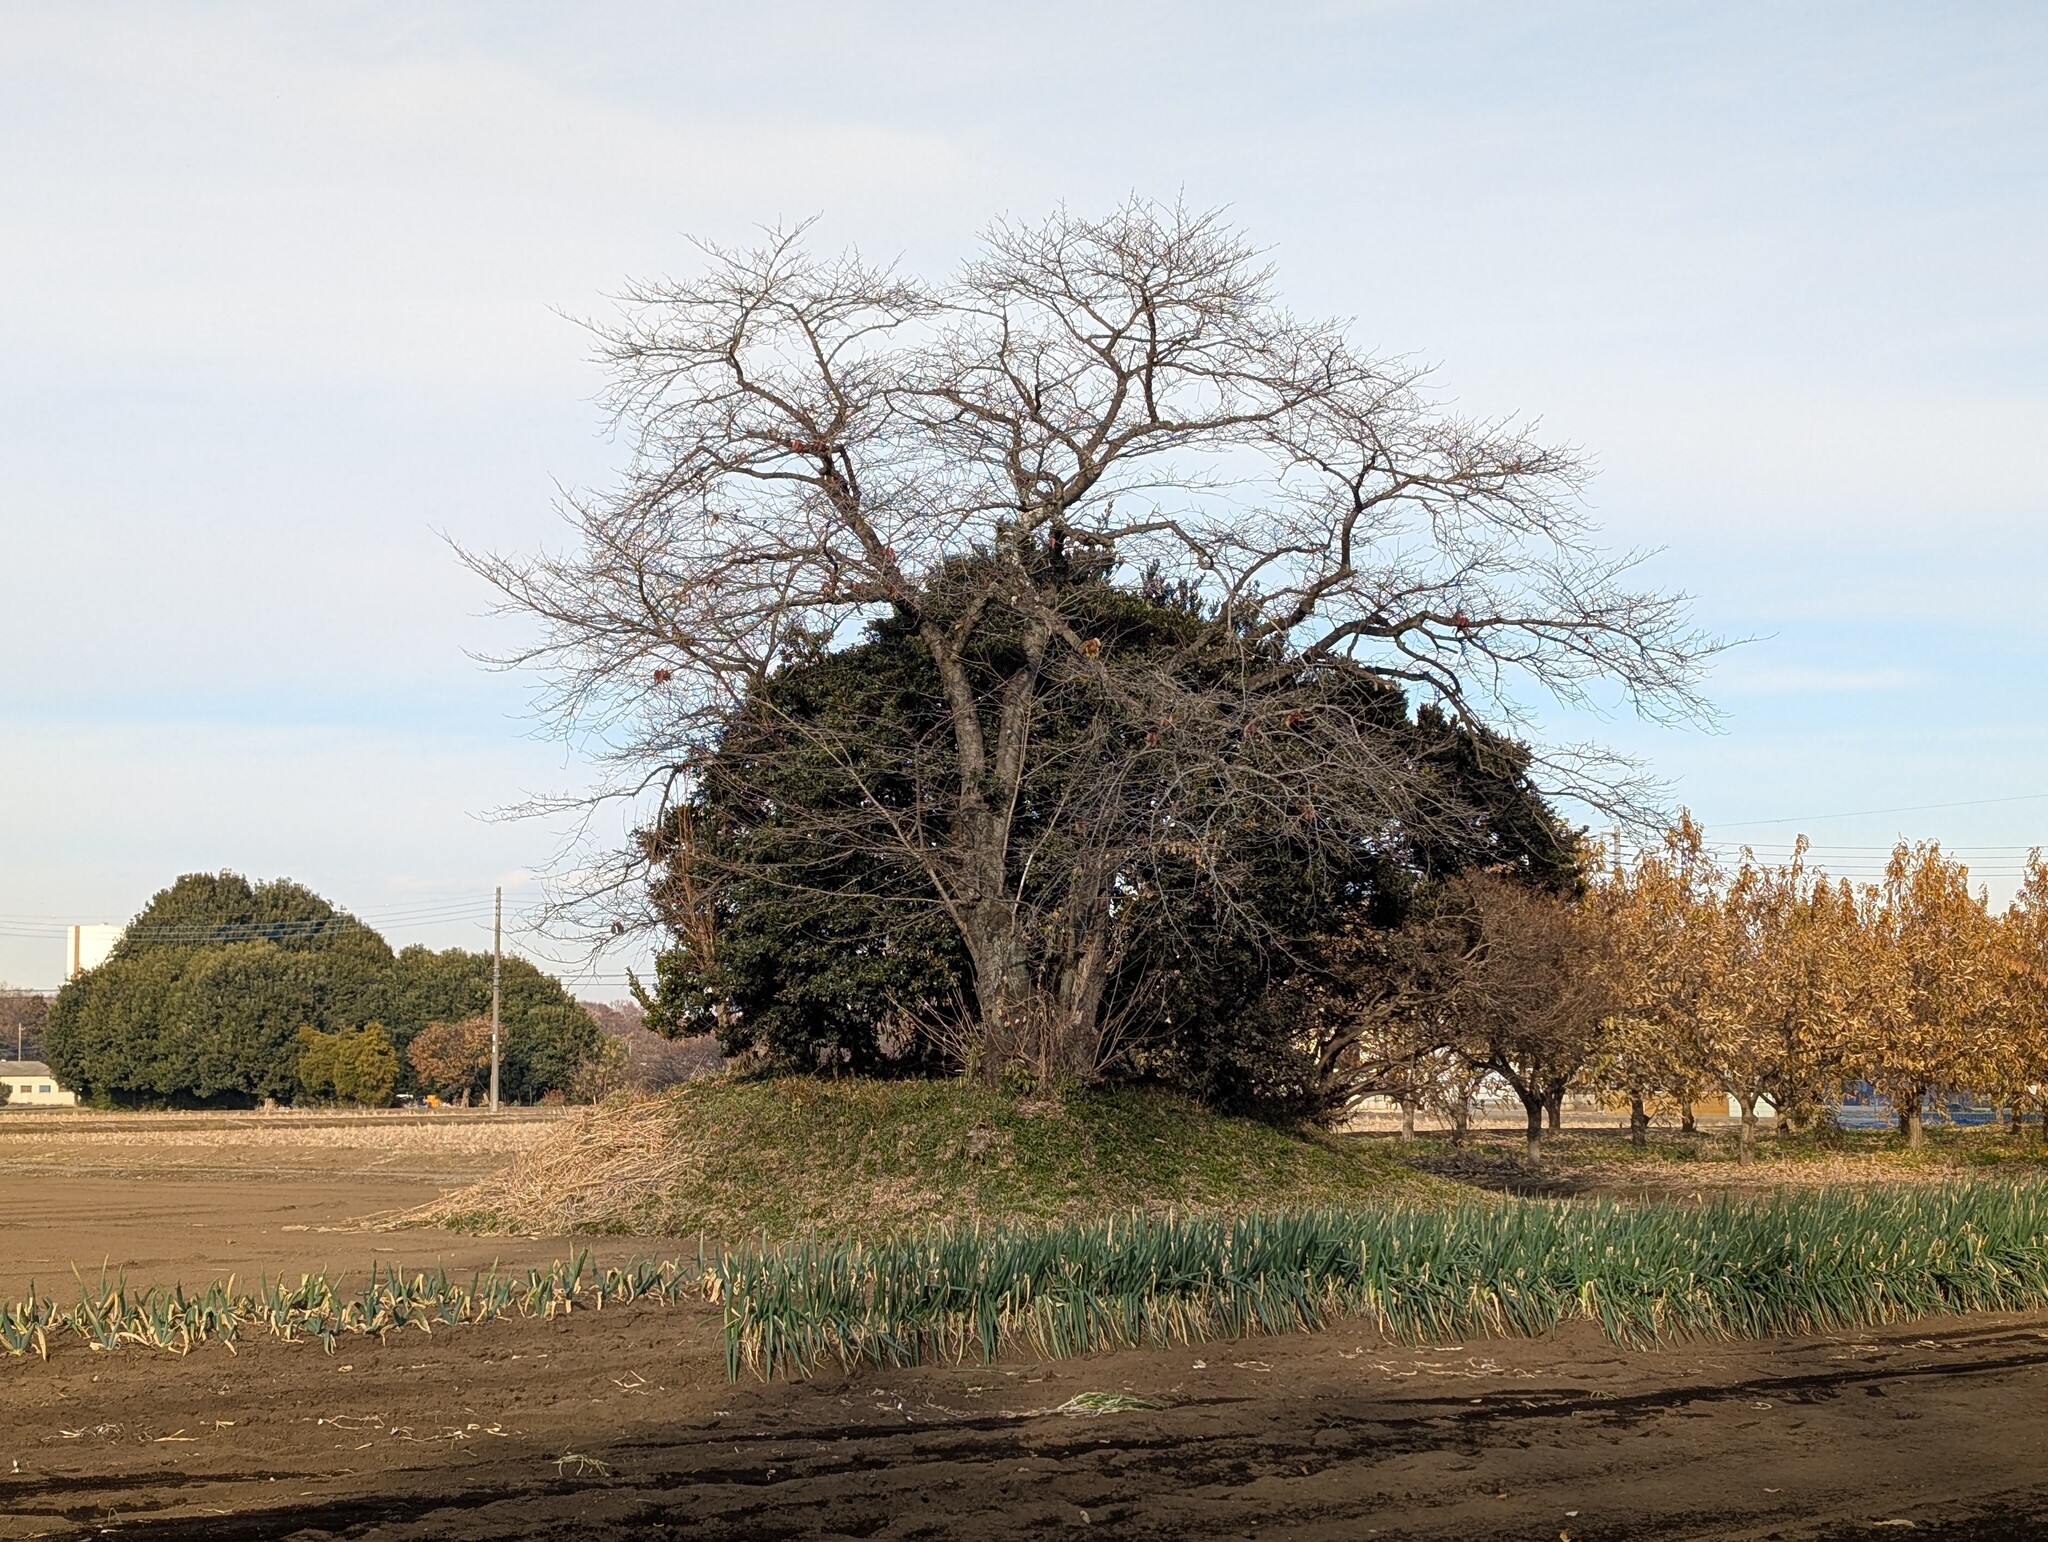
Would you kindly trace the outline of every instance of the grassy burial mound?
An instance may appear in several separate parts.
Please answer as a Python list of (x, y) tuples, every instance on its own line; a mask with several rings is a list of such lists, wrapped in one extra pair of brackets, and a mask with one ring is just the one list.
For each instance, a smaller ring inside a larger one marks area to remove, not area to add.
[(877, 1244), (800, 1245), (717, 1260), (705, 1285), (725, 1311), (729, 1372), (803, 1375), (827, 1365), (894, 1365), (1027, 1354), (1058, 1358), (1124, 1346), (1182, 1344), (1323, 1327), (1345, 1318), (1409, 1344), (1451, 1335), (1537, 1335), (1570, 1320), (1593, 1320), (1618, 1344), (1839, 1331), (1947, 1313), (2048, 1307), (2048, 1188), (1981, 1184), (1935, 1189), (1810, 1191), (1703, 1204), (1509, 1201), (1228, 1216), (1158, 1216), (1046, 1228), (955, 1229)]
[(1368, 1143), (1215, 1115), (1178, 1096), (1134, 1090), (1097, 1091), (1051, 1100), (1025, 1100), (958, 1082), (792, 1079), (698, 1082), (655, 1097), (604, 1103), (565, 1123), (502, 1172), (404, 1218), (464, 1230), (530, 1233), (584, 1232), (737, 1238), (810, 1234), (869, 1237), (939, 1224), (1078, 1220), (1134, 1211), (1232, 1211), (1355, 1203), (1438, 1188)]

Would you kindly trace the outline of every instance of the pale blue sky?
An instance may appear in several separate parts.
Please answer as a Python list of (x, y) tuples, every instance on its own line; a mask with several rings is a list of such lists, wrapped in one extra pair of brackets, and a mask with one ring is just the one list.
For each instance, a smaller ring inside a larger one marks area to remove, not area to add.
[[(553, 484), (602, 481), (610, 464), (581, 335), (557, 313), (596, 310), (622, 279), (688, 265), (687, 233), (742, 237), (753, 223), (820, 213), (825, 235), (941, 269), (991, 216), (1106, 207), (1131, 192), (1228, 206), (1272, 251), (1297, 308), (1355, 316), (1362, 342), (1438, 361), (1442, 386), (1471, 411), (1530, 413), (1599, 462), (1592, 499), (1616, 546), (1661, 545), (1657, 579), (1693, 591), (1706, 626), (1762, 638), (1716, 671), (1720, 735), (1592, 725), (1650, 761), (1719, 836), (1786, 841), (1801, 818), (1837, 866), (1860, 872), (1901, 832), (1963, 845), (2000, 894), (2024, 847), (2048, 839), (2048, 629), (2040, 603), (2048, 506), (2048, 9), (2023, 4), (326, 5), (64, 4), (0, 11), (0, 979), (55, 984), (57, 919), (122, 919), (182, 869), (295, 875), (409, 940), (474, 943), (493, 882), (525, 906), (555, 834), (480, 818), (490, 808), (579, 781), (575, 755), (530, 737), (523, 687), (466, 657), (507, 640), (434, 532), (513, 549), (548, 537)], [(1991, 799), (1968, 807), (1821, 819), (1807, 816)]]

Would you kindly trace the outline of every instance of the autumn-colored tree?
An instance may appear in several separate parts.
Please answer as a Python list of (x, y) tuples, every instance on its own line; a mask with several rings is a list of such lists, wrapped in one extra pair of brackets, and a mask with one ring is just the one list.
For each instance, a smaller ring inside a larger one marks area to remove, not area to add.
[(1804, 866), (1808, 842), (1801, 836), (1788, 862), (1765, 868), (1747, 851), (1721, 902), (1723, 948), (1700, 1035), (1703, 1062), (1741, 1114), (1739, 1161), (1749, 1163), (1755, 1154), (1757, 1105), (1767, 1100), (1780, 1112), (1809, 1107), (1818, 1099), (1856, 1023), (1856, 977), (1863, 955), (1853, 894)]
[(2021, 1111), (2030, 1107), (2043, 1115), (2043, 1137), (2048, 1140), (2048, 865), (2038, 847), (2030, 855), (2025, 878), (1998, 928), (2000, 975), (1995, 1031), (1990, 1035), (1988, 1089), (1996, 1091), (2017, 1120)]
[(489, 1068), (490, 1025), (486, 1018), (468, 1018), (455, 1021), (434, 1021), (421, 1030), (408, 1045), (407, 1056), (419, 1086), (425, 1091), (452, 1100), (482, 1091)]
[(1632, 1140), (1645, 1143), (1649, 1102), (1660, 1094), (1673, 1098), (1688, 1115), (1709, 1074), (1704, 1046), (1709, 1021), (1727, 1010), (1726, 967), (1729, 940), (1721, 901), (1725, 878), (1706, 846), (1703, 831), (1687, 812), (1657, 848), (1641, 853), (1632, 866), (1616, 861), (1589, 898), (1588, 913), (1598, 932), (1597, 965), (1613, 1003), (1598, 1080), (1630, 1099)]
[(12, 1055), (18, 1059), (35, 1060), (44, 1057), (43, 1036), (49, 1013), (50, 999), (38, 992), (12, 988), (0, 982), (0, 1055)]
[(1963, 1086), (1991, 1070), (1984, 1052), (1986, 1033), (1994, 1018), (2000, 983), (1995, 930), (1983, 899), (1970, 893), (1967, 867), (1943, 855), (1938, 842), (1901, 843), (1894, 848), (1883, 883), (1865, 891), (1861, 907), (1867, 944), (1858, 968), (1860, 981), (1855, 1060), (1864, 1077), (1897, 1111), (1910, 1147), (1923, 1145), (1922, 1104), (1931, 1094)]
[(1602, 944), (1597, 921), (1579, 903), (1535, 891), (1491, 875), (1478, 875), (1453, 884), (1473, 940), (1469, 966), (1460, 973), (1450, 1003), (1461, 1055), (1473, 1067), (1499, 1077), (1516, 1095), (1527, 1115), (1527, 1161), (1540, 1163), (1545, 1115), (1555, 1109), (1567, 1089), (1600, 1059), (1615, 1000), (1597, 962)]

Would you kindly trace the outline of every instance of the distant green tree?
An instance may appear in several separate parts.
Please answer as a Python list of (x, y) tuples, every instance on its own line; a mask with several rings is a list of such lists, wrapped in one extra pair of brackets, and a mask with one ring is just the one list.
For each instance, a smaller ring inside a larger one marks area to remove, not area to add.
[[(116, 1105), (248, 1105), (263, 1099), (290, 1100), (301, 1092), (299, 1031), (340, 1036), (380, 1023), (394, 1078), (410, 1077), (398, 1053), (426, 1024), (488, 1014), (491, 960), (487, 954), (409, 948), (396, 958), (382, 936), (302, 886), (284, 879), (255, 885), (236, 873), (186, 875), (158, 893), (133, 921), (108, 961), (67, 985), (51, 1008), (44, 1046), (54, 1071), (90, 1101)], [(504, 961), (504, 1095), (527, 1102), (572, 1084), (579, 1066), (597, 1049), (597, 1026), (559, 984), (522, 959)], [(325, 1089), (314, 1096), (355, 1096)]]
[(185, 1034), (179, 1012), (179, 985), (193, 949), (153, 949), (112, 958), (66, 985), (54, 1002), (46, 1032), (47, 1059), (60, 1079), (90, 1101), (123, 1105), (155, 1105), (198, 1098), (197, 1046)]
[(160, 1087), (166, 1093), (184, 1092), (203, 1101), (239, 1097), (290, 1101), (299, 1090), (293, 1047), (299, 1028), (319, 1021), (315, 983), (316, 968), (308, 954), (265, 942), (239, 942), (192, 950), (181, 971), (168, 1014), (179, 1051), (175, 1060), (184, 1084)]
[(326, 1033), (304, 1028), (297, 1034), (297, 1073), (304, 1090), (315, 1098), (370, 1107), (386, 1106), (392, 1101), (401, 1065), (384, 1025), (373, 1022), (358, 1030)]
[(244, 941), (266, 941), (292, 951), (324, 950), (340, 934), (365, 931), (361, 924), (302, 885), (284, 878), (256, 884), (241, 875), (225, 871), (213, 874), (187, 874), (157, 893), (128, 925), (112, 955), (116, 960), (155, 951), (184, 949)]
[(294, 1037), (302, 1026), (327, 1031), (359, 1027), (379, 1014), (388, 995), (393, 956), (381, 936), (301, 885), (282, 879), (256, 885), (237, 873), (187, 874), (157, 893), (129, 925), (107, 962), (67, 986), (53, 1005), (45, 1042), (53, 1069), (91, 1100), (112, 1103), (247, 1104), (264, 1099), (290, 1100), (299, 1091)]
[[(501, 1027), (501, 1095), (510, 1102), (534, 1102), (549, 1091), (568, 1089), (582, 1064), (598, 1051), (600, 1033), (589, 1013), (554, 979), (523, 958), (508, 956), (503, 961)], [(397, 954), (388, 1021), (397, 1047), (403, 1051), (429, 1023), (489, 1017), (492, 961), (488, 953), (451, 949), (439, 952), (412, 945)]]

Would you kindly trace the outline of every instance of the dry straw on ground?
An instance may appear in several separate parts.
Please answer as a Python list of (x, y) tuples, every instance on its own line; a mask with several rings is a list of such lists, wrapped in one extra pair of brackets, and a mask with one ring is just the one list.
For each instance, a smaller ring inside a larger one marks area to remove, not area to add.
[(673, 1109), (666, 1098), (618, 1099), (581, 1110), (571, 1119), (546, 1131), (547, 1138), (528, 1145), (505, 1170), (402, 1217), (396, 1225), (472, 1224), (480, 1216), (517, 1221), (519, 1228), (545, 1234), (616, 1228), (618, 1216), (635, 1211), (704, 1176), (702, 1151), (677, 1139)]
[(280, 1115), (96, 1115), (16, 1123), (14, 1116), (0, 1116), (0, 1171), (63, 1170), (66, 1174), (211, 1171), (225, 1168), (323, 1172), (341, 1165), (351, 1170), (425, 1168), (439, 1165), (475, 1172), (481, 1161), (513, 1155), (547, 1138), (559, 1120), (497, 1118), (453, 1111), (433, 1116), (326, 1115), (311, 1119)]

